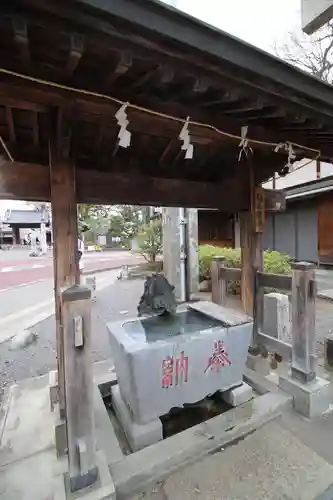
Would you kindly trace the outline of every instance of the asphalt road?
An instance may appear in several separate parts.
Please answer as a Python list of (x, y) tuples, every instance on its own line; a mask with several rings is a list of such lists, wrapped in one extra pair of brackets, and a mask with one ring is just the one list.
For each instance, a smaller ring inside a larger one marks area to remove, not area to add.
[[(40, 281), (49, 279), (53, 277), (53, 267), (52, 250), (47, 255), (39, 257), (29, 257), (29, 249), (16, 249), (7, 251), (0, 250), (0, 293), (15, 287), (22, 286)], [(108, 269), (117, 268), (123, 265), (132, 265), (142, 261), (142, 256), (126, 251), (110, 251), (106, 252), (86, 252), (83, 258), (84, 268), (84, 272), (88, 272), (97, 269)]]
[[(116, 280), (117, 272), (111, 271), (97, 275), (97, 292), (96, 301), (92, 303), (92, 360), (96, 361), (111, 358), (111, 353), (106, 326), (109, 322), (137, 316), (137, 305), (143, 290), (143, 280), (125, 281)], [(37, 342), (30, 345), (23, 349), (12, 350), (10, 341), (0, 343), (0, 396), (5, 387), (14, 383), (15, 381), (30, 377), (42, 375), (56, 367), (56, 350), (55, 323), (54, 314), (29, 329), (38, 335)]]

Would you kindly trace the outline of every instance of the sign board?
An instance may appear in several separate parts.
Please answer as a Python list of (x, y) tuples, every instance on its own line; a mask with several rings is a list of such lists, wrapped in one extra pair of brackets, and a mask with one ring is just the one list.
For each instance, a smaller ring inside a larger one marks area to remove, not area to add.
[(102, 246), (105, 246), (107, 242), (106, 236), (104, 235), (99, 235), (98, 238), (98, 244)]
[(253, 195), (253, 213), (255, 224), (255, 233), (263, 233), (265, 225), (265, 190), (261, 187), (255, 187)]
[(333, 18), (333, 0), (302, 0), (301, 8), (302, 20), (302, 29), (306, 34), (310, 35), (319, 29), (326, 23)]

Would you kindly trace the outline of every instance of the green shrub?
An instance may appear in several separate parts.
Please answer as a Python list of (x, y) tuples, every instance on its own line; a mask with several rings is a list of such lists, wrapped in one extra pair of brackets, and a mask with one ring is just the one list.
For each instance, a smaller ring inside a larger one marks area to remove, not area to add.
[[(211, 266), (213, 257), (222, 256), (226, 259), (225, 263), (226, 267), (237, 268), (241, 268), (241, 251), (238, 247), (237, 249), (217, 247), (210, 245), (203, 245), (199, 247), (199, 274), (200, 280), (211, 280)], [(291, 274), (291, 269), (288, 255), (280, 252), (268, 250), (264, 252), (264, 271), (268, 273), (286, 275)], [(240, 293), (240, 281), (228, 282), (228, 292), (236, 294)]]
[(162, 230), (162, 221), (159, 219), (154, 219), (148, 224), (141, 227), (137, 235), (137, 239), (139, 251), (143, 256), (148, 263), (152, 264), (156, 262), (156, 258), (162, 251), (162, 243), (163, 239)]

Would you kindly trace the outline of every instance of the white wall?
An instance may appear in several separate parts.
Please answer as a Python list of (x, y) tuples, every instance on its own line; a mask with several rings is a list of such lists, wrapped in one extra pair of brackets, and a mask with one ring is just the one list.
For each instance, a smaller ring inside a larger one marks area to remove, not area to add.
[[(284, 177), (276, 177), (276, 189), (283, 189), (289, 187), (294, 186), (308, 182), (317, 179), (316, 168), (316, 162), (312, 162), (308, 164), (301, 168), (297, 168), (303, 163), (306, 164), (309, 160), (303, 160), (300, 162), (295, 162), (294, 166), (296, 170)], [(321, 178), (333, 175), (333, 164), (321, 162)], [(272, 180), (263, 184), (263, 187), (270, 189), (274, 188)]]

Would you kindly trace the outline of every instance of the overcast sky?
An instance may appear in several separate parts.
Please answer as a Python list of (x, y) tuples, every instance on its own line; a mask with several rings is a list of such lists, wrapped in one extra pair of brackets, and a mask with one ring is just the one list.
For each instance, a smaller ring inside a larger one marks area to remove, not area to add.
[(166, 3), (175, 3), (177, 7), (187, 13), (221, 29), (258, 47), (271, 52), (275, 42), (283, 42), (290, 31), (298, 31), (300, 28), (300, 0), (196, 0), (170, 0)]

